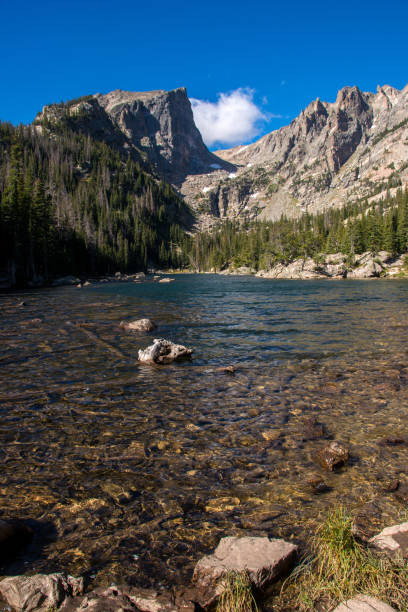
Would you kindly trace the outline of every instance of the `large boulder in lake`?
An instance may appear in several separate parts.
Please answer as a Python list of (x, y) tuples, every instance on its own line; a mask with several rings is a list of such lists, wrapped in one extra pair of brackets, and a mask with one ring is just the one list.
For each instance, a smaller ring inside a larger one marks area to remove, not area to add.
[(129, 321), (120, 321), (120, 327), (128, 331), (137, 331), (150, 332), (156, 329), (157, 325), (151, 320), (147, 318), (137, 319), (139, 320)]
[(147, 347), (146, 349), (138, 351), (138, 361), (146, 363), (151, 363), (164, 364), (176, 361), (181, 361), (190, 358), (193, 352), (193, 350), (164, 339), (154, 339), (153, 344)]
[(247, 572), (251, 582), (255, 588), (264, 588), (270, 583), (280, 578), (288, 573), (295, 562), (297, 551), (297, 546), (282, 539), (270, 539), (266, 537), (228, 537), (222, 538), (213, 554), (203, 557), (195, 566), (193, 578), (201, 595), (201, 603), (207, 606), (217, 598), (223, 591), (222, 579), (230, 571)]
[(76, 578), (60, 573), (48, 574), (39, 574), (32, 576), (15, 576), (6, 578), (0, 581), (0, 594), (13, 609), (26, 612), (50, 612), (48, 610), (57, 608), (69, 597), (80, 595), (83, 591), (84, 586), (83, 582), (83, 578)]

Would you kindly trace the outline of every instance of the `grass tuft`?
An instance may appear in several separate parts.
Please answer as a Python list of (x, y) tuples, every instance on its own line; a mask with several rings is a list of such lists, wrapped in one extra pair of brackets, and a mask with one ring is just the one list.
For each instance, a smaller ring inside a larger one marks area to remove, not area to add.
[(373, 596), (404, 612), (408, 611), (407, 595), (408, 575), (408, 563), (402, 559), (393, 559), (375, 554), (353, 537), (352, 530), (352, 517), (341, 507), (328, 515), (324, 524), (319, 527), (311, 542), (312, 555), (305, 559), (292, 573), (282, 586), (281, 597), (282, 609), (311, 610), (330, 610), (336, 605), (361, 593)]
[(241, 572), (233, 570), (229, 570), (225, 575), (223, 579), (222, 585), (224, 589), (218, 601), (216, 612), (259, 612), (252, 590), (252, 584), (247, 570)]

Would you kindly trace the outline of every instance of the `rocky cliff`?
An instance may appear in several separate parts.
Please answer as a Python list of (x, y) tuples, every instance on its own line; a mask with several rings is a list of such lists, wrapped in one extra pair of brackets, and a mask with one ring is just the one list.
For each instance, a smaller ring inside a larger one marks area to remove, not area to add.
[(178, 185), (184, 181), (187, 175), (206, 174), (222, 169), (229, 172), (234, 168), (232, 164), (213, 155), (206, 147), (194, 122), (191, 105), (184, 87), (170, 91), (131, 92), (116, 90), (106, 94), (97, 94), (63, 104), (46, 106), (37, 117), (35, 122), (40, 125), (50, 125), (61, 120), (68, 121), (71, 128), (76, 127), (96, 139), (103, 140), (136, 159), (148, 163), (163, 180)]
[(315, 100), (288, 125), (265, 136), (253, 144), (216, 152), (218, 156), (237, 167), (233, 172), (221, 169), (210, 175), (188, 176), (182, 187), (182, 191), (187, 200), (210, 224), (213, 217), (277, 219), (282, 213), (292, 218), (306, 211), (312, 212), (366, 198), (379, 199), (390, 190), (392, 194), (399, 187), (408, 184), (408, 85), (401, 92), (389, 86), (378, 87), (377, 93), (364, 93), (356, 87), (346, 87), (339, 92), (334, 104)]

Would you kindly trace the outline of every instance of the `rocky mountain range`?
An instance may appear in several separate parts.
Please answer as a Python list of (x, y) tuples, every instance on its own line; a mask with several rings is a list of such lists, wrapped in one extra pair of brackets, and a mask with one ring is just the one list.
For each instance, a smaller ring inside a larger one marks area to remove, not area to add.
[(116, 90), (106, 94), (96, 94), (63, 104), (46, 105), (37, 116), (35, 122), (39, 127), (45, 124), (52, 129), (52, 124), (62, 120), (69, 124), (70, 128), (89, 133), (92, 138), (104, 141), (136, 160), (144, 163), (166, 182), (181, 185), (189, 175), (206, 174), (215, 168), (230, 171), (234, 166), (212, 154), (206, 147), (194, 122), (192, 110), (185, 88), (180, 88), (170, 91), (131, 92)]
[(392, 195), (399, 186), (406, 186), (408, 182), (408, 85), (401, 92), (389, 86), (379, 87), (376, 94), (362, 92), (356, 87), (346, 87), (339, 91), (335, 103), (329, 103), (315, 100), (288, 125), (265, 136), (253, 144), (216, 152), (217, 156), (235, 165), (236, 169), (232, 174), (222, 169), (215, 174), (188, 177), (181, 189), (188, 201), (210, 219), (214, 217), (276, 219), (283, 215), (294, 217), (306, 212), (316, 212), (364, 199), (373, 200), (383, 198), (389, 189)]
[(158, 177), (173, 184), (196, 213), (199, 227), (209, 227), (222, 218), (277, 219), (283, 214), (289, 217), (296, 217), (307, 211), (315, 212), (364, 199), (376, 200), (408, 183), (408, 85), (401, 91), (387, 85), (378, 88), (376, 93), (362, 92), (356, 87), (346, 87), (339, 91), (334, 104), (316, 99), (288, 125), (268, 134), (252, 144), (212, 153), (207, 149), (195, 124), (190, 103), (184, 87), (172, 91), (130, 92), (118, 90), (105, 94), (98, 94), (62, 105), (47, 105), (35, 120), (37, 124), (52, 126), (53, 121), (63, 118), (82, 131), (88, 132), (95, 139), (105, 141), (152, 168)]

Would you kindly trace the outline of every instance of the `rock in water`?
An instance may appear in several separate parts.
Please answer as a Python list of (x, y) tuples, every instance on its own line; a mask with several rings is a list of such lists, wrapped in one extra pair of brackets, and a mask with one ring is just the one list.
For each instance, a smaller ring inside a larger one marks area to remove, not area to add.
[(46, 612), (55, 607), (59, 607), (67, 597), (76, 596), (82, 594), (83, 590), (83, 578), (76, 578), (60, 573), (48, 574), (50, 575), (41, 574), (30, 576), (18, 576), (5, 578), (0, 583), (0, 594), (14, 610), (28, 612)]
[(212, 555), (205, 556), (195, 565), (193, 579), (202, 595), (202, 601), (206, 606), (216, 599), (222, 592), (222, 577), (230, 570), (242, 571), (246, 570), (254, 587), (263, 588), (269, 583), (278, 579), (289, 571), (294, 563), (297, 551), (297, 546), (282, 539), (270, 539), (266, 537), (226, 537), (221, 539), (218, 546)]
[(147, 318), (143, 318), (133, 321), (128, 321), (130, 322), (122, 321), (120, 323), (120, 327), (126, 330), (131, 331), (144, 331), (148, 332), (152, 331), (157, 328), (157, 325), (151, 320)]
[(356, 597), (345, 602), (336, 607), (332, 612), (398, 612), (394, 609), (387, 604), (373, 597), (364, 595), (357, 595)]
[(163, 364), (170, 363), (174, 361), (179, 361), (190, 358), (193, 350), (164, 339), (154, 339), (153, 344), (147, 347), (146, 349), (138, 351), (138, 360), (145, 363), (154, 363)]
[(385, 528), (380, 533), (369, 540), (370, 544), (376, 548), (383, 551), (392, 556), (404, 558), (408, 558), (408, 522)]
[(349, 452), (347, 448), (342, 444), (338, 442), (334, 441), (325, 446), (316, 453), (315, 456), (316, 461), (323, 467), (331, 471), (333, 471), (338, 468), (344, 466), (347, 462), (349, 458)]

